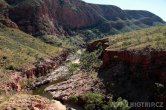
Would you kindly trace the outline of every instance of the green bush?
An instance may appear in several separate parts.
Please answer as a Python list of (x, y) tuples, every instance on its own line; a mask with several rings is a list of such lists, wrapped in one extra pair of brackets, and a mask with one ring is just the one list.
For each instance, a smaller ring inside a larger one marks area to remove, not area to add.
[(75, 95), (71, 95), (69, 98), (69, 101), (71, 101), (75, 103), (77, 103), (78, 99), (79, 98)]
[(72, 73), (76, 71), (79, 67), (79, 64), (73, 63), (71, 63), (68, 68), (70, 73)]
[(113, 101), (111, 98), (110, 100), (107, 104), (102, 106), (103, 110), (129, 110), (130, 108), (128, 106), (128, 101), (124, 99), (123, 100), (120, 96), (117, 100), (118, 101)]
[(101, 63), (101, 59), (100, 61), (99, 57), (101, 54), (102, 50), (100, 47), (99, 49), (93, 52), (89, 52), (85, 51), (86, 52), (82, 53), (80, 60), (80, 62), (81, 68), (89, 71), (91, 70), (99, 67)]
[(104, 98), (104, 96), (98, 93), (95, 93), (89, 92), (81, 96), (81, 101), (82, 99), (85, 104), (84, 106), (85, 110), (96, 110), (96, 108), (101, 106), (103, 102)]
[(87, 104), (94, 104), (99, 105), (103, 103), (103, 99), (104, 99), (103, 95), (97, 93), (93, 93), (89, 92), (90, 93), (87, 93), (81, 96), (81, 99)]
[(118, 101), (114, 101), (111, 99), (108, 101), (106, 101), (104, 96), (103, 95), (98, 93), (89, 92), (87, 93), (86, 93), (78, 97), (79, 96), (72, 95), (69, 97), (69, 101), (71, 101), (75, 103), (79, 103), (78, 102), (80, 99), (84, 104), (84, 106), (83, 106), (85, 110), (128, 110), (131, 108), (129, 107), (128, 106), (128, 101), (124, 99), (123, 100), (120, 96), (117, 100)]

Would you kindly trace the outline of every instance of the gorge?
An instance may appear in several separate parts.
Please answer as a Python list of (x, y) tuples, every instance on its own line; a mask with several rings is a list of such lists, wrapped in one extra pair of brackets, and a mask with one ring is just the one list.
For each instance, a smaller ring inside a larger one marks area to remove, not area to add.
[(140, 109), (145, 109), (149, 110), (152, 108), (130, 108), (131, 102), (163, 102), (163, 107), (153, 109), (165, 109), (166, 105), (166, 67), (166, 29), (165, 22), (159, 17), (151, 12), (140, 10), (124, 10), (116, 6), (108, 5), (91, 4), (80, 0), (0, 0), (0, 109), (5, 110), (20, 110), (24, 109), (29, 110), (115, 110), (119, 107), (127, 110), (131, 109), (135, 110)]

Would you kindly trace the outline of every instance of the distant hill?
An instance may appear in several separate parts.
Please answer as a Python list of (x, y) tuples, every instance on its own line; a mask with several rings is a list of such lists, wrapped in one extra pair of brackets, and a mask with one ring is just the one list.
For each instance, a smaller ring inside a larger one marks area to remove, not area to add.
[[(9, 20), (17, 25), (23, 31), (33, 35), (38, 36), (45, 34), (60, 35), (74, 35), (78, 33), (82, 33), (83, 35), (88, 37), (94, 34), (98, 35), (103, 34), (115, 34), (121, 32), (128, 31), (134, 29), (139, 29), (139, 28), (152, 26), (158, 24), (162, 24), (165, 22), (161, 18), (150, 12), (146, 11), (123, 10), (118, 7), (111, 5), (102, 5), (92, 4), (86, 3), (80, 0), (1, 0), (0, 5), (1, 14), (5, 16)], [(2, 24), (11, 24), (3, 21)]]

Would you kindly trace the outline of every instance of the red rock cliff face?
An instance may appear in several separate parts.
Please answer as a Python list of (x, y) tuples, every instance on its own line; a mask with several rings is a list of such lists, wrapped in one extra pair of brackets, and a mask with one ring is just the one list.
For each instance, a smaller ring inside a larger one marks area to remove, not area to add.
[[(9, 18), (17, 24), (21, 30), (30, 34), (36, 35), (49, 34), (68, 35), (72, 34), (77, 31), (83, 29), (95, 28), (95, 27), (99, 28), (103, 28), (101, 24), (108, 24), (110, 28), (106, 30), (106, 32), (110, 32), (111, 27), (116, 28), (120, 27), (116, 23), (113, 25), (108, 22), (104, 22), (107, 21), (115, 21), (119, 19), (124, 20), (128, 19), (129, 20), (133, 18), (133, 13), (129, 13), (129, 14), (124, 10), (121, 9), (115, 6), (109, 5), (99, 5), (86, 3), (80, 0), (27, 0), (6, 0), (6, 2), (12, 7), (10, 7), (8, 12)], [(154, 22), (159, 22), (163, 23), (163, 20), (155, 15), (149, 12), (147, 12), (146, 16), (140, 12), (137, 16), (143, 16), (140, 18), (141, 17), (136, 17), (134, 18), (139, 20), (144, 18), (144, 15), (151, 23), (149, 26), (153, 25)], [(137, 10), (132, 12), (137, 13)], [(132, 14), (132, 16), (129, 15)]]
[[(133, 74), (131, 75), (135, 75), (139, 72), (136, 71), (140, 71), (139, 73), (142, 78), (149, 79), (153, 78), (157, 81), (165, 84), (166, 82), (166, 68), (165, 70), (166, 62), (166, 51), (161, 51), (145, 49), (141, 50), (134, 50), (130, 51), (126, 50), (112, 50), (106, 49), (108, 44), (108, 39), (103, 39), (101, 40), (95, 41), (92, 43), (88, 45), (87, 49), (88, 51), (92, 51), (96, 49), (98, 46), (99, 45), (103, 46), (104, 50), (102, 55), (101, 58), (103, 62), (102, 66), (100, 67), (104, 69), (109, 68), (109, 66), (111, 63), (112, 62), (124, 62), (131, 66), (136, 65), (138, 65), (133, 68), (128, 68), (130, 69), (129, 71)], [(137, 66), (140, 66), (140, 68), (137, 68)]]
[(65, 1), (57, 0), (43, 0), (41, 3), (40, 1), (37, 7), (35, 3), (34, 5), (36, 6), (21, 3), (19, 4), (15, 7), (10, 10), (10, 18), (16, 22), (23, 31), (34, 34), (43, 34), (43, 32), (46, 32), (48, 34), (63, 34), (67, 33), (67, 31), (71, 29), (75, 29), (96, 25), (101, 19), (94, 11), (90, 6), (90, 5), (78, 0), (63, 0)]
[[(141, 69), (137, 71), (141, 71), (141, 73), (140, 73), (143, 78), (150, 79), (149, 76), (155, 76), (156, 80), (162, 83), (166, 83), (166, 68), (165, 70), (166, 62), (166, 51), (154, 51), (146, 52), (146, 50), (138, 51), (122, 51), (110, 50), (106, 50), (103, 55), (102, 61), (103, 59), (103, 63), (102, 67), (104, 68), (108, 67), (109, 63), (112, 61), (121, 61), (129, 63), (131, 65), (141, 65)], [(131, 71), (134, 76), (136, 71), (138, 70), (136, 69), (137, 68), (129, 70)]]

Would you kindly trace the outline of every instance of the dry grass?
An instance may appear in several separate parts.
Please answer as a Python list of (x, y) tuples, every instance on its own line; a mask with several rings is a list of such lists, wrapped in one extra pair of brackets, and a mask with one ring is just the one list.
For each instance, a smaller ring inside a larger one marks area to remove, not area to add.
[(24, 33), (24, 32), (15, 29), (7, 28), (1, 28), (0, 31), (0, 69), (5, 69), (20, 68), (24, 66), (25, 65), (30, 64), (36, 61), (44, 58), (47, 57), (53, 56), (60, 52), (61, 50), (60, 48), (53, 46), (47, 44), (38, 39), (34, 38), (34, 37)]
[(112, 36), (109, 37), (109, 45), (111, 45), (107, 48), (110, 49), (116, 49), (123, 50), (121, 49), (131, 50), (135, 50), (139, 49), (148, 48), (159, 50), (165, 50), (166, 48), (166, 26), (158, 26), (156, 27), (148, 28), (140, 30), (129, 32), (124, 33)]

